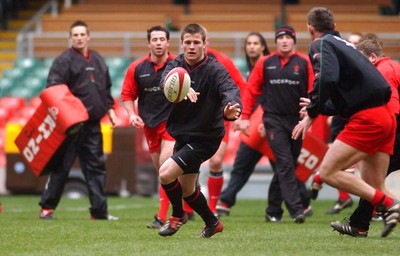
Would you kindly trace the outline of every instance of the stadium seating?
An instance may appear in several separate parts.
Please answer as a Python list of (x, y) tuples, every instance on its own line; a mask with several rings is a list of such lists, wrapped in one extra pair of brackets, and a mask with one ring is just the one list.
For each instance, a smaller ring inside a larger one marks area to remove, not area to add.
[(14, 79), (14, 80), (23, 78), (26, 74), (26, 70), (22, 68), (16, 67), (14, 67), (10, 69), (6, 69), (3, 74), (4, 77), (7, 78)]
[(32, 97), (28, 102), (28, 106), (30, 106), (36, 108), (41, 104), (41, 100), (37, 95), (36, 97)]
[(50, 69), (51, 66), (54, 60), (54, 58), (44, 58), (42, 61), (42, 67), (45, 68)]
[(0, 90), (1, 96), (8, 95), (11, 89), (15, 87), (15, 82), (14, 78), (5, 77), (0, 80), (0, 86), (1, 92)]
[(8, 109), (4, 108), (0, 108), (0, 128), (4, 127), (6, 123), (6, 121), (10, 118), (12, 114)]
[(239, 70), (242, 74), (243, 77), (246, 77), (247, 68), (247, 64), (245, 59), (240, 57), (236, 58), (233, 59), (234, 63)]
[(41, 91), (45, 88), (46, 84), (46, 80), (33, 75), (34, 76), (30, 76), (24, 79), (20, 85), (20, 87), (22, 87), (30, 89), (32, 93), (32, 96), (28, 98), (30, 98), (34, 96), (39, 95)]
[(17, 87), (19, 88), (15, 88), (10, 91), (9, 96), (14, 97), (20, 97), (28, 99), (37, 95), (34, 95), (32, 91), (28, 88), (21, 88)]
[[(344, 34), (352, 32), (371, 32), (375, 33), (390, 32), (400, 33), (400, 17), (380, 17), (380, 10), (382, 6), (390, 6), (392, 0), (356, 0), (352, 1), (342, 0), (328, 2), (320, 0), (298, 0), (299, 4), (286, 5), (284, 10), (282, 9), (281, 0), (249, 0), (244, 2), (237, 0), (192, 0), (187, 10), (183, 5), (173, 5), (173, 1), (161, 0), (148, 1), (144, 0), (116, 0), (111, 3), (107, 1), (85, 0), (62, 11), (56, 18), (46, 14), (42, 19), (43, 31), (48, 32), (58, 32), (68, 30), (70, 24), (75, 20), (84, 16), (92, 31), (101, 32), (140, 32), (144, 33), (151, 26), (159, 24), (165, 26), (169, 25), (175, 29), (180, 29), (189, 22), (197, 22), (207, 27), (209, 32), (248, 32), (252, 31), (271, 32), (280, 21), (281, 14), (285, 13), (286, 22), (294, 27), (298, 33), (307, 33), (305, 20), (307, 11), (314, 6), (326, 6), (334, 11), (338, 21), (338, 30)], [(98, 37), (90, 43), (93, 47), (101, 52), (103, 56), (110, 57), (121, 56), (128, 51), (131, 56), (136, 57), (142, 56), (148, 49), (144, 43), (136, 37), (129, 38), (129, 49), (125, 49), (127, 40), (121, 37), (114, 38), (104, 37)], [(35, 52), (38, 57), (51, 57), (65, 49), (67, 38), (35, 38)], [(213, 42), (213, 47), (229, 55), (237, 57), (237, 53), (234, 42), (221, 38), (219, 44)], [(387, 45), (384, 41), (386, 54), (393, 58), (400, 58), (399, 42), (391, 42)], [(309, 39), (299, 39), (298, 50), (306, 52)], [(175, 39), (170, 42), (172, 46), (178, 43)], [(53, 41), (49, 48), (49, 40)], [(383, 41), (391, 40), (384, 37)]]
[(40, 66), (36, 68), (35, 68), (32, 73), (32, 75), (36, 77), (41, 79), (46, 80), (49, 72), (49, 68), (44, 66)]
[(117, 57), (112, 57), (108, 58), (105, 58), (105, 61), (109, 68), (110, 75), (112, 80), (115, 80), (119, 78), (124, 75), (126, 70), (132, 61), (133, 60), (129, 58)]
[(111, 93), (114, 98), (120, 98), (121, 91), (123, 82), (124, 80), (124, 76), (118, 76), (120, 77), (116, 77), (112, 82), (112, 84), (113, 84)]
[(40, 63), (38, 59), (32, 58), (17, 58), (14, 62), (14, 67), (23, 69), (24, 70), (31, 70), (38, 66)]
[(5, 97), (1, 97), (0, 100), (0, 108), (3, 108), (8, 110), (12, 112), (16, 112), (20, 109), (22, 109), (25, 105), (25, 98), (19, 97), (11, 97), (7, 96)]
[(113, 68), (121, 70), (127, 68), (130, 64), (132, 60), (128, 58), (118, 57), (113, 57), (111, 58), (106, 58), (105, 61), (109, 68)]
[[(5, 71), (4, 74), (4, 78), (0, 80), (0, 88), (2, 96), (6, 96), (21, 97), (29, 100), (30, 98), (37, 97), (46, 86), (48, 73), (54, 58), (37, 59), (39, 58), (25, 58), (23, 59), (16, 59), (12, 68)], [(114, 97), (119, 98), (120, 96), (120, 92), (124, 76), (127, 69), (133, 60), (131, 58), (117, 57), (112, 57), (108, 58), (105, 58), (106, 63), (109, 67), (110, 74), (113, 84), (112, 93)]]
[(21, 109), (18, 113), (18, 116), (22, 118), (27, 120), (35, 113), (36, 109), (35, 107), (29, 106), (25, 106), (25, 107)]

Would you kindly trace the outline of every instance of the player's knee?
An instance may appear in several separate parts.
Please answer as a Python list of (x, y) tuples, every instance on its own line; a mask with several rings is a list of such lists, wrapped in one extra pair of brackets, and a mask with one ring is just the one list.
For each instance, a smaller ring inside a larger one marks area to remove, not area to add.
[(321, 180), (325, 183), (328, 183), (329, 184), (331, 179), (333, 178), (333, 172), (331, 171), (325, 170), (327, 171), (321, 170), (320, 172), (320, 176)]
[(216, 157), (216, 156), (212, 158), (214, 159), (210, 159), (209, 163), (209, 167), (211, 171), (217, 171), (219, 172), (222, 168), (222, 162), (223, 158), (218, 156)]
[(167, 169), (160, 168), (159, 177), (160, 183), (163, 184), (168, 184), (175, 180), (175, 179), (172, 178)]
[(168, 184), (168, 183), (167, 180), (168, 182), (167, 176), (163, 173), (159, 173), (159, 179), (161, 184)]

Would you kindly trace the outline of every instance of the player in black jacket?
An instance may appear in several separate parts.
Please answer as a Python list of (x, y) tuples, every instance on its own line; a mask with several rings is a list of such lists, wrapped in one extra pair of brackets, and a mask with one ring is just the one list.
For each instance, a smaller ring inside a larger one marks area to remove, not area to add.
[[(397, 123), (395, 140), (394, 153), (390, 157), (390, 163), (388, 168), (387, 175), (400, 169), (400, 128), (399, 105), (400, 107), (398, 90), (400, 85), (400, 64), (397, 62), (384, 55), (381, 44), (378, 40), (368, 40), (363, 39), (357, 46), (357, 49), (364, 54), (385, 78), (388, 82), (392, 89), (392, 96), (387, 106), (396, 117), (396, 123)], [(374, 208), (367, 200), (360, 199), (358, 206), (349, 218), (350, 222), (345, 224), (338, 222), (340, 223), (333, 224), (333, 228), (342, 234), (345, 234), (356, 237), (367, 237), (370, 224), (374, 210)], [(352, 231), (351, 233), (343, 232), (343, 230), (348, 230)]]
[(181, 31), (181, 44), (184, 52), (174, 60), (168, 63), (161, 80), (161, 85), (170, 70), (176, 67), (183, 67), (188, 71), (191, 78), (192, 85), (187, 96), (187, 100), (174, 104), (167, 122), (167, 130), (176, 140), (173, 156), (162, 164), (159, 171), (160, 182), (168, 196), (173, 208), (172, 215), (167, 222), (159, 231), (160, 236), (170, 236), (176, 233), (182, 225), (187, 221), (187, 217), (182, 208), (182, 198), (198, 213), (205, 223), (205, 226), (201, 232), (200, 237), (210, 237), (223, 230), (223, 225), (208, 207), (206, 199), (196, 184), (200, 166), (205, 161), (214, 155), (218, 148), (225, 133), (223, 119), (235, 120), (240, 116), (241, 110), (240, 92), (224, 67), (214, 59), (205, 55), (206, 39), (206, 32), (199, 24), (189, 24)]
[(88, 43), (90, 39), (88, 25), (82, 21), (76, 21), (71, 25), (70, 32), (70, 38), (72, 42), (72, 47), (67, 50), (55, 59), (49, 72), (47, 84), (49, 86), (63, 84), (67, 85), (72, 94), (81, 100), (87, 110), (89, 115), (89, 119), (83, 126), (78, 133), (67, 138), (66, 143), (62, 146), (67, 149), (58, 164), (50, 175), (46, 188), (39, 204), (42, 208), (40, 215), (40, 219), (53, 219), (53, 213), (59, 202), (71, 167), (78, 154), (82, 170), (88, 187), (91, 206), (90, 211), (92, 219), (104, 219), (113, 220), (118, 219), (108, 214), (107, 209), (107, 202), (104, 190), (106, 173), (103, 148), (103, 143), (100, 124), (100, 120), (107, 112), (113, 126), (117, 126), (117, 118), (113, 109), (114, 101), (111, 95), (111, 82), (107, 66), (101, 56), (95, 51), (89, 50)]
[[(306, 107), (308, 115), (293, 129), (293, 138), (303, 137), (315, 118), (320, 114), (338, 114), (349, 121), (329, 148), (320, 166), (321, 180), (334, 187), (358, 196), (370, 202), (374, 206), (378, 206), (383, 213), (384, 225), (381, 237), (386, 237), (397, 224), (400, 214), (400, 203), (393, 199), (391, 194), (385, 186), (384, 181), (389, 162), (389, 155), (393, 153), (395, 129), (395, 120), (386, 105), (391, 95), (391, 89), (385, 79), (369, 61), (351, 44), (340, 38), (334, 30), (335, 22), (331, 11), (321, 6), (310, 10), (308, 14), (308, 29), (313, 41), (309, 47), (309, 55), (312, 62), (316, 78), (310, 95), (311, 103)], [(361, 178), (345, 171), (347, 169), (360, 161)], [(348, 224), (343, 232), (354, 232)]]
[(275, 38), (278, 50), (273, 54), (264, 57), (257, 62), (249, 78), (248, 87), (244, 94), (243, 101), (243, 111), (241, 127), (242, 131), (246, 133), (249, 126), (249, 117), (256, 102), (256, 96), (260, 96), (260, 101), (264, 112), (263, 121), (266, 131), (266, 138), (275, 157), (274, 175), (269, 192), (274, 191), (273, 195), (269, 195), (267, 214), (268, 219), (278, 221), (282, 218), (283, 211), (281, 205), (283, 199), (291, 216), (296, 224), (305, 222), (304, 210), (295, 174), (297, 161), (302, 145), (302, 139), (291, 140), (291, 131), (300, 120), (298, 98), (307, 96), (312, 84), (313, 74), (311, 64), (307, 56), (297, 52), (294, 48), (296, 38), (294, 28), (284, 25), (276, 30)]

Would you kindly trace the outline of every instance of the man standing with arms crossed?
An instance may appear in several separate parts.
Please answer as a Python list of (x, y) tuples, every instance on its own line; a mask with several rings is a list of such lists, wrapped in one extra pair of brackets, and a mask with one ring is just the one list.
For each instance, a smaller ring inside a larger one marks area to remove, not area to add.
[[(320, 166), (321, 179), (331, 186), (355, 195), (370, 202), (373, 207), (378, 207), (383, 214), (384, 226), (381, 236), (385, 237), (396, 227), (400, 214), (400, 204), (395, 200), (385, 186), (384, 181), (389, 163), (389, 155), (393, 153), (393, 149), (395, 130), (395, 120), (386, 105), (391, 95), (391, 89), (387, 82), (372, 64), (351, 44), (341, 39), (335, 30), (335, 21), (331, 11), (323, 7), (317, 7), (310, 10), (308, 14), (308, 30), (313, 41), (309, 47), (309, 54), (316, 78), (310, 96), (311, 103), (306, 106), (307, 114), (293, 130), (293, 138), (305, 137), (305, 133), (319, 114), (331, 115), (336, 114), (348, 119), (348, 122), (329, 148)], [(362, 178), (344, 171), (359, 162)]]

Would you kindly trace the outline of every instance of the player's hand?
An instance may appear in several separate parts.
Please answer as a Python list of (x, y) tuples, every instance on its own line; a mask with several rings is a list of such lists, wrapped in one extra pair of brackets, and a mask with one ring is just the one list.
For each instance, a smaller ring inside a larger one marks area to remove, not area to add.
[(307, 115), (296, 125), (292, 132), (292, 139), (296, 140), (301, 136), (304, 141), (304, 139), (308, 130), (311, 126), (314, 120)]
[(185, 99), (189, 99), (191, 102), (196, 103), (199, 95), (200, 95), (200, 93), (195, 91), (194, 90), (194, 89), (190, 87), (188, 92), (185, 98)]
[(259, 123), (258, 130), (258, 131), (261, 137), (265, 137), (266, 136), (266, 132), (265, 127), (263, 123), (261, 123), (260, 125)]
[(242, 120), (240, 119), (242, 118), (239, 118), (233, 122), (234, 124), (233, 123), (234, 131), (239, 131), (240, 129), (240, 125)]
[(249, 120), (245, 120), (247, 119), (243, 120), (242, 120), (240, 125), (240, 129), (244, 135), (249, 136), (250, 133), (249, 132), (250, 124)]
[(302, 107), (307, 107), (311, 102), (312, 101), (308, 98), (302, 97), (301, 96), (299, 105)]
[(228, 102), (224, 109), (224, 115), (227, 119), (232, 120), (236, 120), (240, 117), (241, 113), (240, 105), (237, 103), (233, 105), (232, 106), (230, 102)]
[(306, 107), (310, 104), (311, 100), (307, 98), (301, 97), (300, 100), (300, 104), (299, 102), (300, 107), (302, 107), (300, 111), (299, 110), (300, 118), (301, 119), (303, 119), (307, 114), (307, 112)]
[(144, 127), (144, 123), (142, 119), (141, 120), (140, 116), (136, 115), (132, 115), (129, 117), (129, 121), (130, 125), (136, 128), (142, 128)]
[(117, 127), (119, 124), (119, 120), (116, 115), (114, 109), (110, 109), (108, 112), (108, 116), (111, 123), (112, 127), (113, 128)]

